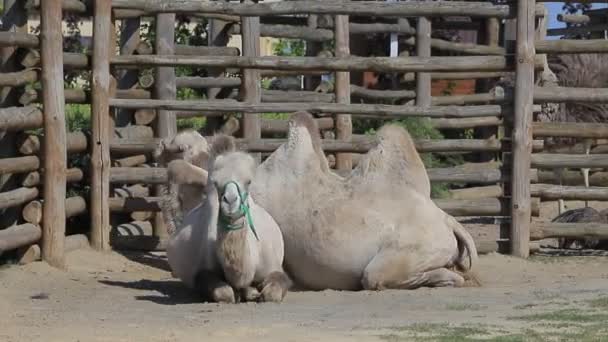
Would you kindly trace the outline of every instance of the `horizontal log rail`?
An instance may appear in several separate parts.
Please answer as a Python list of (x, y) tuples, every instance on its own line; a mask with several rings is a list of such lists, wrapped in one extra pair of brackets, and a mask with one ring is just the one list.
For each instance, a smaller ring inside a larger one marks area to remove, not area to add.
[(589, 155), (558, 154), (541, 153), (532, 154), (531, 159), (531, 164), (533, 168), (545, 169), (566, 168), (608, 168), (608, 155), (601, 154)]
[(4, 158), (0, 158), (0, 175), (5, 174), (21, 173), (25, 173), (36, 170), (40, 167), (40, 159), (36, 156), (21, 156), (23, 157)]
[[(288, 130), (289, 120), (269, 119), (261, 119), (261, 127), (262, 133), (272, 134), (277, 133), (287, 133)], [(334, 122), (333, 118), (317, 118), (315, 120), (320, 130), (328, 130), (334, 128)]]
[(602, 103), (608, 103), (608, 88), (590, 88), (568, 87), (535, 87), (534, 92), (534, 99), (535, 103), (541, 103), (545, 102), (552, 103), (579, 102)]
[(608, 239), (608, 224), (589, 222), (591, 223), (569, 223), (547, 222), (539, 222), (541, 221), (532, 223), (532, 228), (530, 234), (530, 240), (540, 240), (550, 238), (591, 238)]
[(0, 47), (14, 47), (31, 48), (35, 48), (39, 47), (40, 42), (38, 36), (30, 34), (18, 32), (14, 32), (0, 31)]
[[(508, 71), (513, 69), (512, 58), (503, 56), (434, 57), (402, 57), (398, 58), (386, 57), (292, 57), (272, 56), (256, 57), (234, 56), (198, 56), (176, 55), (121, 55), (112, 57), (111, 62), (115, 67), (172, 66), (190, 66), (224, 68), (250, 68), (262, 70), (311, 71), (365, 71), (388, 72), (459, 72)], [(543, 59), (538, 55), (535, 62), (536, 69), (543, 69)]]
[(0, 209), (15, 207), (29, 202), (37, 198), (39, 194), (38, 188), (29, 188), (23, 187), (19, 188), (5, 192), (0, 193)]
[(34, 70), (24, 70), (22, 71), (7, 73), (0, 73), (0, 86), (5, 87), (20, 87), (38, 81), (38, 72)]
[(32, 244), (40, 240), (42, 233), (41, 227), (27, 223), (14, 226), (1, 230), (0, 231), (0, 255), (4, 252), (12, 250)]
[(533, 137), (559, 137), (582, 138), (595, 138), (599, 139), (604, 138), (608, 138), (608, 124), (596, 123), (566, 122), (535, 122), (533, 125)]
[(315, 114), (342, 114), (347, 113), (352, 115), (382, 118), (417, 117), (452, 118), (503, 116), (503, 109), (497, 105), (469, 106), (445, 106), (424, 108), (412, 106), (400, 106), (369, 104), (331, 104), (299, 103), (273, 103), (251, 104), (232, 101), (188, 101), (166, 100), (141, 100), (119, 99), (110, 99), (110, 106), (121, 108), (140, 109), (160, 109), (178, 111), (192, 111), (192, 117), (203, 116), (205, 111), (225, 113), (239, 112), (244, 113), (261, 113), (306, 111)]
[[(55, 0), (57, 1), (61, 1), (62, 5), (62, 10), (66, 12), (78, 13), (82, 14), (87, 12), (87, 5), (85, 2), (78, 0)], [(25, 3), (25, 8), (29, 11), (39, 11), (41, 1), (45, 0), (27, 0)]]
[[(538, 182), (548, 184), (556, 184), (576, 186), (584, 185), (584, 178), (582, 172), (573, 170), (562, 170), (559, 174), (552, 171), (539, 171), (538, 176)], [(589, 176), (589, 186), (608, 187), (608, 172), (592, 172)]]
[[(564, 39), (560, 40), (548, 40), (535, 42), (536, 53), (543, 53), (547, 54), (558, 53), (564, 54), (569, 53), (604, 53), (608, 52), (608, 41), (603, 39), (576, 40)], [(608, 27), (606, 27), (607, 31)]]
[[(32, 187), (40, 185), (42, 183), (43, 175), (38, 171), (33, 171), (25, 176), (22, 182), (22, 186), (27, 187)], [(66, 181), (69, 183), (73, 183), (82, 181), (84, 177), (84, 174), (82, 170), (78, 168), (71, 168), (66, 171)]]
[[(435, 204), (449, 215), (456, 216), (509, 216), (511, 211), (510, 208), (511, 204), (509, 199), (505, 198), (484, 198), (482, 199), (463, 200), (445, 199), (434, 199)], [(532, 212), (532, 216), (538, 216), (540, 209), (540, 200), (537, 198), (532, 198), (531, 202)]]
[(544, 200), (559, 200), (557, 199), (572, 200), (599, 201), (608, 201), (608, 190), (604, 187), (567, 186), (563, 186), (547, 184), (531, 184), (531, 196), (538, 197)]
[(112, 167), (110, 170), (110, 183), (131, 184), (163, 184), (168, 181), (167, 170), (164, 168), (160, 168), (124, 167)]
[(441, 16), (462, 16), (506, 18), (515, 16), (513, 9), (506, 5), (495, 5), (485, 2), (466, 2), (462, 1), (446, 2), (405, 2), (387, 3), (372, 1), (342, 2), (330, 2), (313, 0), (302, 3), (296, 1), (292, 2), (278, 2), (254, 4), (240, 4), (216, 2), (204, 2), (193, 0), (182, 0), (169, 2), (156, 0), (112, 0), (112, 8), (139, 10), (152, 13), (211, 13), (238, 16), (260, 16), (302, 14), (317, 14), (367, 16), (399, 17), (424, 16), (432, 17)]
[(0, 130), (9, 131), (18, 131), (38, 128), (42, 126), (43, 122), (43, 115), (41, 109), (35, 106), (28, 106), (24, 107), (12, 107), (0, 108)]

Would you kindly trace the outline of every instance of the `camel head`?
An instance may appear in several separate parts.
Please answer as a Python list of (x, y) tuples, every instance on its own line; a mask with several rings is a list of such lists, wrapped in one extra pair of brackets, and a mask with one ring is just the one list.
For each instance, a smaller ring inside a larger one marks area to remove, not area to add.
[(249, 188), (255, 174), (256, 166), (256, 162), (249, 154), (242, 152), (236, 150), (236, 144), (234, 138), (231, 136), (221, 134), (214, 137), (211, 147), (211, 158), (208, 185), (214, 187), (218, 194), (219, 208), (219, 217), (229, 229), (232, 226), (239, 227), (243, 226), (245, 216), (248, 216), (249, 208), (248, 200)]

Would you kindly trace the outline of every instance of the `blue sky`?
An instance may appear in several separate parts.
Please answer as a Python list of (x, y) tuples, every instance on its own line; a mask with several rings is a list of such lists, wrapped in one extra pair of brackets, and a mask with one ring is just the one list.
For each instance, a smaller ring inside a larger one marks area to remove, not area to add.
[[(562, 13), (562, 7), (563, 3), (550, 2), (545, 4), (549, 10), (549, 23), (548, 28), (556, 28), (563, 27), (566, 25), (556, 20), (557, 14)], [(608, 7), (608, 4), (594, 3), (593, 6), (594, 9), (600, 8), (604, 8)]]

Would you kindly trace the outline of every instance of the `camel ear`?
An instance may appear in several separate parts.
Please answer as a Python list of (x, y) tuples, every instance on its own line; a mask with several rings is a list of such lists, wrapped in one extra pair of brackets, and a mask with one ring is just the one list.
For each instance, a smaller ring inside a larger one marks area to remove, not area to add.
[(170, 183), (182, 184), (191, 185), (197, 185), (206, 186), (208, 178), (208, 174), (206, 170), (191, 164), (183, 160), (178, 159), (170, 162), (167, 167), (168, 177)]
[(236, 142), (234, 137), (228, 135), (222, 134), (217, 134), (213, 136), (211, 145), (210, 150), (210, 156), (216, 157), (222, 154), (236, 151)]

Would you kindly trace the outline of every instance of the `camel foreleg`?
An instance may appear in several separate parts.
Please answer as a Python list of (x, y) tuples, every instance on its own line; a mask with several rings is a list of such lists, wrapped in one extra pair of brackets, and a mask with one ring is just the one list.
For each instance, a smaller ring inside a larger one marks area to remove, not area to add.
[(202, 270), (196, 275), (195, 282), (195, 289), (198, 290), (205, 300), (220, 303), (236, 303), (236, 297), (233, 288), (222, 279), (216, 272)]

